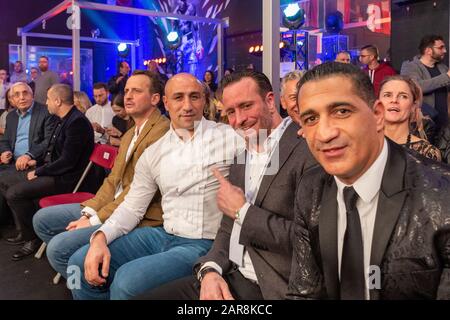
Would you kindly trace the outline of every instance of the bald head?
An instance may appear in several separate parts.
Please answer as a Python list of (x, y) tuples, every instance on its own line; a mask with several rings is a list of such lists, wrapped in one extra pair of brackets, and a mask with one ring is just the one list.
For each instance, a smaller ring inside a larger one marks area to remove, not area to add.
[(172, 125), (175, 129), (184, 129), (193, 134), (195, 123), (201, 121), (206, 103), (204, 90), (201, 82), (194, 76), (187, 73), (181, 73), (174, 76), (167, 81), (165, 89), (165, 94), (163, 98), (166, 109), (169, 111)]
[(166, 96), (169, 90), (173, 90), (175, 88), (179, 88), (184, 83), (191, 83), (191, 84), (199, 86), (200, 90), (202, 87), (202, 82), (197, 78), (191, 74), (187, 73), (179, 73), (170, 78), (167, 82), (165, 88), (165, 94)]

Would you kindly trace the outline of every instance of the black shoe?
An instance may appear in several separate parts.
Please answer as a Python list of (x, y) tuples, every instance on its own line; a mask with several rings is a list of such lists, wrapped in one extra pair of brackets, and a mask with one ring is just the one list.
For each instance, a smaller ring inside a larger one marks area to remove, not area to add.
[(6, 242), (11, 245), (21, 245), (25, 243), (25, 240), (23, 238), (22, 233), (19, 232), (16, 237), (6, 238)]
[(23, 258), (36, 252), (39, 248), (42, 243), (43, 242), (39, 239), (35, 239), (25, 243), (23, 247), (12, 255), (12, 260), (17, 261), (22, 260)]

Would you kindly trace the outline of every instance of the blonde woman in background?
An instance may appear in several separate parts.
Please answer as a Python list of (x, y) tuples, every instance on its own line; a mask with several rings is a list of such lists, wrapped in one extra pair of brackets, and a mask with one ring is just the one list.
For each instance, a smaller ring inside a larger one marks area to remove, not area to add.
[(85, 92), (81, 91), (75, 91), (74, 94), (74, 104), (78, 110), (82, 112), (82, 113), (86, 113), (87, 109), (89, 109), (92, 105), (92, 104), (89, 98)]
[[(385, 122), (385, 127), (384, 132), (386, 137), (405, 147), (413, 150), (424, 156), (441, 162), (441, 154), (438, 148), (429, 143), (423, 130), (422, 119), (422, 114), (420, 108), (422, 101), (422, 92), (419, 86), (410, 78), (406, 76), (397, 75), (386, 78), (382, 81), (380, 88), (379, 99), (384, 106)], [(412, 123), (416, 124), (420, 137), (413, 135)]]

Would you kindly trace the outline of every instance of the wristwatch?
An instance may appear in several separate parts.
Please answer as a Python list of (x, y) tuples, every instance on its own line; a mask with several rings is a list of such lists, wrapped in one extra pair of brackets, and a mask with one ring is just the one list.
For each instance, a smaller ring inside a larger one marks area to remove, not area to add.
[(87, 217), (89, 219), (93, 216), (87, 212), (83, 211), (81, 211), (81, 216)]
[(202, 282), (203, 279), (207, 273), (214, 272), (218, 274), (220, 273), (214, 268), (209, 266), (200, 270), (197, 274), (197, 278), (199, 282)]

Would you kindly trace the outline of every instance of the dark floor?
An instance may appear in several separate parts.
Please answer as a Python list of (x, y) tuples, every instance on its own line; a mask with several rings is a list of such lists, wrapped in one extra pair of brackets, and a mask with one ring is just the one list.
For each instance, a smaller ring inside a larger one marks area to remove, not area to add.
[(14, 229), (11, 227), (0, 226), (0, 300), (8, 299), (31, 300), (64, 300), (71, 299), (70, 291), (65, 287), (65, 281), (61, 281), (57, 286), (52, 283), (55, 272), (50, 266), (45, 255), (41, 259), (37, 259), (32, 255), (20, 261), (11, 261), (11, 255), (21, 247), (8, 245), (4, 239), (14, 233)]

